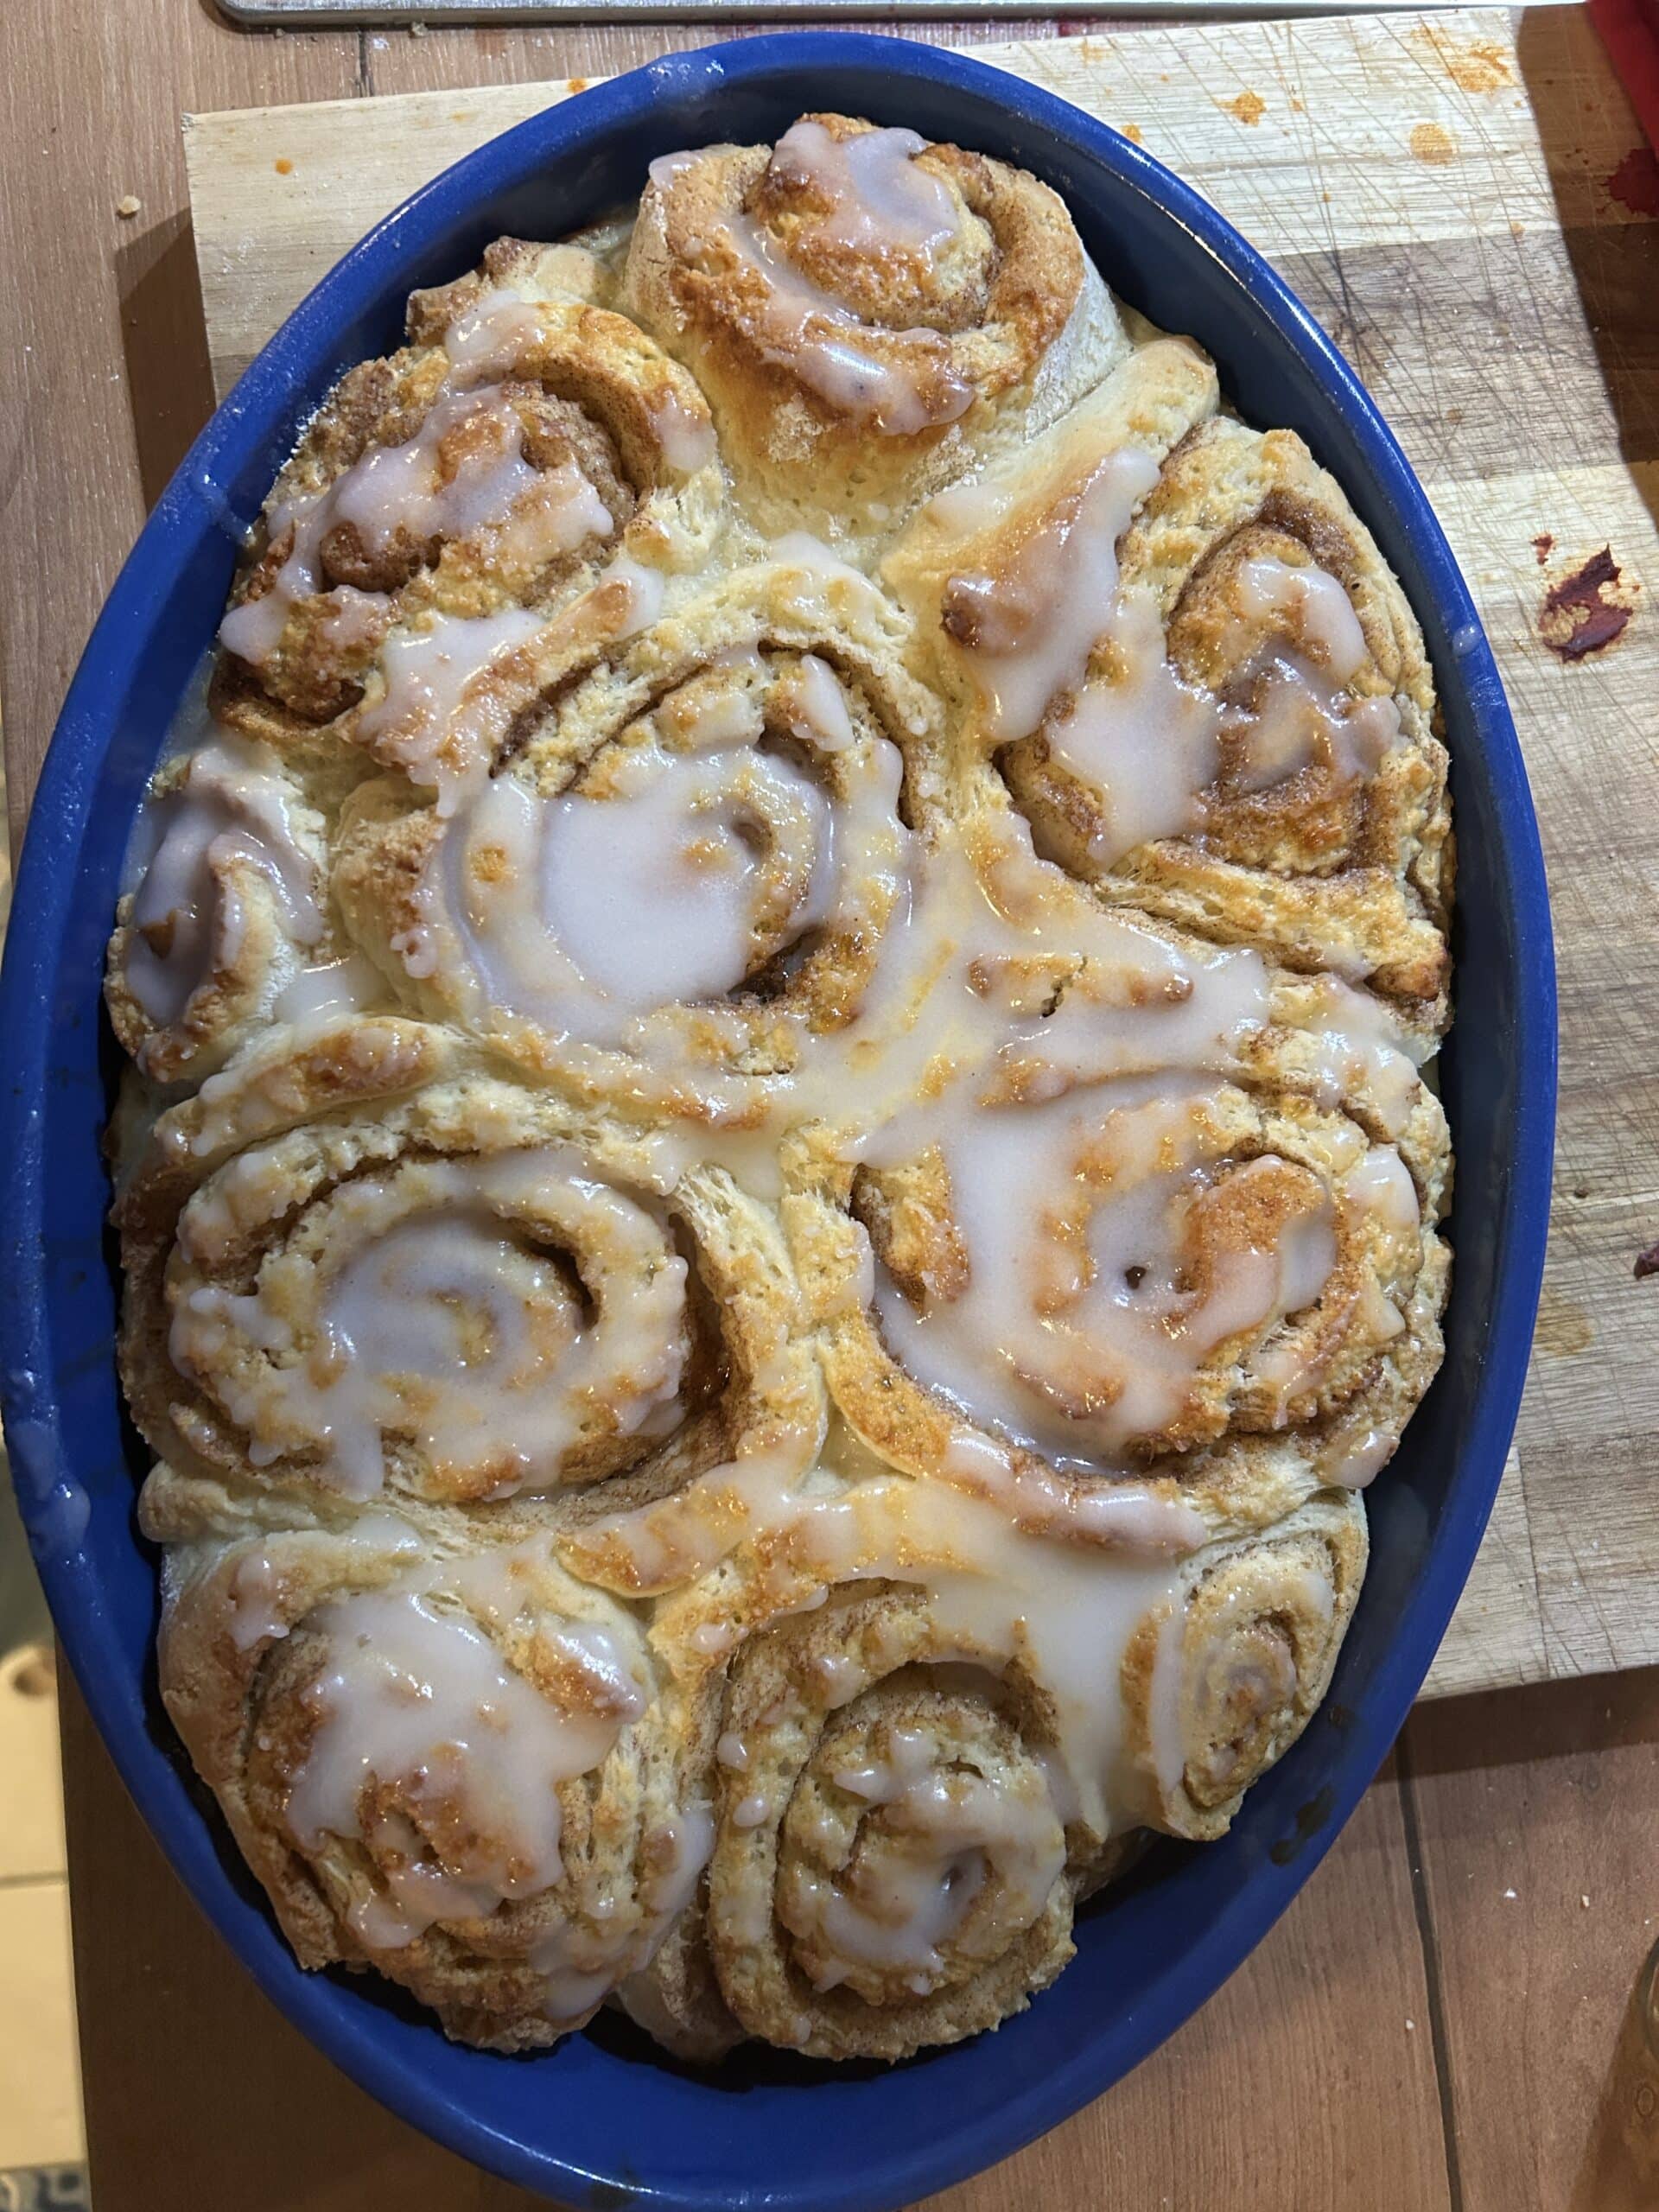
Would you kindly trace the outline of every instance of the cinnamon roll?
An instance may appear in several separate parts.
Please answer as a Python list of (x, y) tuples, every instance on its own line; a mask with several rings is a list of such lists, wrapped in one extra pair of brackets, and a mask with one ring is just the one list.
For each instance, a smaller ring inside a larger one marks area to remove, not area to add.
[(205, 717), (193, 748), (173, 758), (157, 778), (137, 831), (108, 956), (105, 996), (115, 1033), (143, 1073), (160, 1084), (207, 1076), (273, 1014), (284, 989), (318, 950), (327, 929), (324, 891), (327, 858), (324, 820), (276, 751)]
[(138, 817), (109, 955), (106, 1003), (131, 1065), (112, 1127), (125, 1395), (153, 1461), (138, 1517), (163, 1554), (159, 1679), (168, 1711), (302, 1964), (380, 1970), (471, 2044), (540, 2049), (611, 2004), (679, 2057), (709, 2064), (748, 2038), (823, 2060), (896, 2060), (996, 2027), (1064, 1970), (1078, 1913), (1161, 1837), (1213, 1839), (1325, 1695), (1365, 1572), (1365, 1503), (1440, 1359), (1451, 1147), (1431, 1068), (1446, 1023), (1451, 838), (1431, 677), (1411, 610), (1339, 492), (1293, 436), (1235, 420), (1206, 356), (1111, 300), (1053, 193), (1005, 164), (909, 132), (820, 114), (765, 147), (714, 146), (656, 162), (639, 200), (563, 243), (499, 239), (475, 268), (410, 299), (405, 346), (348, 372), (304, 431), (251, 537), (216, 643)]
[(944, 1675), (929, 1662), (956, 1649), (934, 1631), (925, 1599), (912, 1593), (868, 1596), (855, 1590), (747, 1643), (732, 1669), (717, 1751), (716, 1837), (709, 1878), (708, 1938), (721, 1990), (746, 2031), (815, 2056), (899, 2057), (996, 2025), (1055, 1977), (1071, 1956), (1072, 1904), (1064, 1827), (1051, 1794), (1034, 1700), (995, 1674), (977, 1675), (959, 1658)]
[(798, 1142), (786, 1216), (834, 1402), (858, 1434), (893, 1465), (1005, 1496), (1012, 1515), (1048, 1516), (1057, 1497), (1083, 1513), (1103, 1475), (1139, 1472), (1176, 1497), (1195, 1483), (1248, 1494), (1265, 1467), (1295, 1464), (1312, 1483), (1342, 1480), (1354, 1427), (1395, 1435), (1439, 1361), (1445, 1249), (1435, 1232), (1440, 1192), (1420, 1188), (1398, 1151), (1308, 1100), (1193, 1074), (1083, 1086), (1038, 1103), (969, 1103), (858, 1138), (813, 1131)]
[(806, 539), (780, 543), (768, 562), (741, 569), (596, 664), (580, 682), (541, 690), (518, 709), (514, 759), (454, 815), (416, 802), (399, 781), (365, 784), (346, 808), (337, 845), (334, 886), (351, 931), (404, 997), (431, 1018), (461, 1021), (591, 1097), (659, 1101), (676, 1113), (741, 1121), (754, 1115), (757, 1089), (794, 1069), (812, 1035), (846, 1027), (863, 1006), (887, 925), (904, 893), (911, 840), (906, 760), (930, 729), (933, 703), (902, 666), (903, 626), (875, 587)]
[(639, 1624), (620, 1605), (563, 1573), (545, 1538), (482, 1549), (462, 1527), (425, 1532), (385, 1513), (170, 1553), (160, 1649), (161, 1687), (168, 1709), (303, 1964), (372, 1967), (410, 1990), (456, 2038), (505, 2051), (546, 2045), (588, 2018), (617, 1984), (639, 1971), (696, 1887), (712, 1840), (709, 1812), (689, 1790), (676, 1732), (657, 1713), (659, 1671)]
[(719, 1168), (664, 1178), (648, 1141), (581, 1119), (550, 1094), (505, 1082), (474, 1066), (452, 1035), (385, 1019), (327, 1027), (295, 1048), (284, 1036), (162, 1117), (116, 1208), (129, 1289), (121, 1360), (134, 1417), (162, 1458), (209, 1468), (230, 1484), (367, 1503), (387, 1497), (480, 1505), (532, 1494), (655, 1496), (739, 1448), (772, 1443), (810, 1462), (819, 1416), (810, 1351), (791, 1338), (792, 1290), (775, 1227)]
[(720, 520), (723, 489), (708, 410), (694, 383), (626, 318), (577, 300), (474, 292), (442, 327), (430, 301), (413, 321), (426, 340), (349, 372), (323, 405), (273, 487), (219, 636), (226, 658), (215, 690), (219, 712), (253, 734), (292, 746), (352, 709), (346, 734), (378, 760), (440, 791), (487, 770), (504, 729), (492, 720), (505, 664), (530, 654), (543, 667), (588, 641), (624, 633), (659, 602), (663, 575), (695, 567), (707, 553)]
[(1288, 1466), (1266, 1466), (1250, 1491), (1168, 1499), (1139, 1480), (1102, 1487), (1087, 1510), (1028, 1478), (1016, 1487), (911, 1479), (836, 1424), (810, 1484), (750, 1492), (741, 1547), (712, 1577), (690, 1529), (700, 1501), (709, 1529), (721, 1511), (715, 1491), (694, 1486), (676, 1503), (678, 1553), (657, 1509), (620, 1517), (623, 1537), (679, 1589), (657, 1609), (658, 1647), (732, 1649), (698, 1737), (712, 1743), (715, 1839), (704, 1897), (623, 1997), (628, 2009), (683, 2052), (715, 2056), (743, 2031), (821, 2057), (894, 2057), (975, 2032), (1021, 2008), (1066, 1962), (1075, 1907), (1135, 1859), (1146, 1833), (1220, 1834), (1249, 1779), (1294, 1741), (1322, 1693), (1359, 1585), (1365, 1529), (1358, 1498), (1316, 1493)]
[(1402, 593), (1338, 488), (1291, 432), (1259, 433), (1215, 412), (1214, 375), (1189, 347), (1165, 340), (1144, 346), (1039, 448), (931, 504), (890, 558), (887, 573), (917, 614), (940, 681), (959, 703), (963, 804), (1020, 810), (1041, 851), (1101, 895), (1229, 942), (1267, 946), (1296, 968), (1326, 970), (1403, 1001), (1406, 1019), (1433, 1030), (1444, 1025), (1451, 853), (1445, 752), (1434, 734), (1433, 690), (1420, 632)]
[(1128, 1744), (1151, 1796), (1146, 1814), (1149, 1827), (1195, 1840), (1224, 1834), (1248, 1789), (1301, 1732), (1323, 1697), (1358, 1594), (1369, 1548), (1364, 1517), (1356, 1494), (1326, 1493), (1314, 1497), (1262, 1535), (1214, 1548), (1185, 1564), (1178, 1594), (1138, 1624), (1123, 1661)]
[(886, 534), (912, 504), (997, 446), (1013, 447), (1056, 417), (1128, 349), (1125, 329), (1058, 197), (1030, 175), (982, 156), (836, 114), (803, 117), (772, 147), (717, 146), (654, 162), (629, 245), (621, 304), (690, 368), (712, 401), (723, 445), (753, 516), (770, 532), (801, 525), (861, 541)]

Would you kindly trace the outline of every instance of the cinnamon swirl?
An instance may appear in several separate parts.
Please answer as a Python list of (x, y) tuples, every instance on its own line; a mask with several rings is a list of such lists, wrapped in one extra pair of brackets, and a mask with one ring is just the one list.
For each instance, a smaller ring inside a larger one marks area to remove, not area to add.
[(1415, 622), (1368, 533), (1293, 433), (1259, 433), (1215, 412), (1214, 373), (1184, 345), (1161, 340), (1143, 347), (1036, 449), (931, 504), (889, 558), (887, 574), (915, 613), (931, 667), (960, 707), (958, 769), (965, 808), (1018, 807), (1043, 852), (1103, 897), (1388, 993), (1412, 1021), (1437, 1029), (1446, 1020), (1446, 918), (1451, 862), (1445, 752), (1434, 734), (1432, 683)]
[(1058, 198), (1030, 175), (978, 154), (841, 116), (804, 116), (772, 148), (720, 146), (654, 162), (630, 243), (621, 294), (623, 306), (690, 366), (719, 412), (723, 443), (751, 512), (769, 531), (809, 524), (836, 537), (883, 533), (920, 495), (949, 481), (995, 445), (1012, 446), (1063, 412), (1128, 346), (1122, 322)]

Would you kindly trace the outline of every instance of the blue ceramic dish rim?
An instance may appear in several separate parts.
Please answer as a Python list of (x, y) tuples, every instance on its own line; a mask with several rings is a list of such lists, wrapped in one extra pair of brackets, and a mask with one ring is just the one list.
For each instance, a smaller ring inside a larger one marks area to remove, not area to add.
[[(1518, 746), (1491, 654), (1449, 548), (1404, 455), (1344, 360), (1286, 284), (1205, 200), (1138, 148), (1055, 96), (948, 49), (864, 33), (785, 32), (728, 42), (654, 61), (502, 134), (432, 181), (378, 225), (311, 292), (254, 362), (190, 448), (124, 567), (82, 655), (40, 779), (19, 874), (0, 995), (0, 1033), (16, 1042), (12, 1076), (0, 1114), (6, 1269), (0, 1283), (0, 1379), (20, 1500), (67, 1656), (125, 1783), (191, 1892), (265, 1991), (314, 2043), (380, 2100), (454, 2149), (516, 2182), (596, 2204), (612, 2201), (607, 2178), (499, 2131), (435, 2093), (423, 2068), (374, 2043), (329, 1982), (302, 1975), (270, 1924), (257, 1941), (204, 1820), (163, 1751), (133, 1719), (137, 1699), (94, 1586), (75, 1573), (82, 1554), (57, 1536), (73, 1496), (47, 1356), (48, 1281), (39, 1234), (48, 1027), (38, 1016), (48, 999), (110, 728), (176, 567), (202, 527), (201, 506), (259, 424), (282, 420), (291, 359), (318, 349), (346, 322), (365, 275), (413, 230), (435, 232), (511, 185), (550, 138), (651, 122), (663, 101), (691, 81), (740, 85), (783, 72), (861, 68), (989, 99), (1079, 151), (1179, 226), (1245, 289), (1309, 369), (1416, 553), (1440, 606), (1490, 777), (1510, 872), (1519, 982), (1513, 1046), (1517, 1071), (1507, 1228), (1467, 1457), (1486, 1469), (1433, 1549), (1342, 1751), (1330, 1761), (1337, 1783), (1320, 1834), (1293, 1863), (1262, 1869), (1216, 1926), (1205, 1957), (1177, 1960), (1134, 2018), (1096, 2037), (1037, 2088), (986, 2111), (975, 2125), (813, 2194), (814, 2212), (852, 2212), (908, 2202), (964, 2177), (1056, 2125), (1132, 2068), (1214, 1992), (1278, 1918), (1345, 1821), (1397, 1733), (1461, 1592), (1496, 1491), (1525, 1375), (1548, 1228), (1556, 1071), (1555, 974), (1541, 850)], [(631, 2179), (629, 2198), (700, 2212), (807, 2202), (765, 2191), (661, 2191)]]

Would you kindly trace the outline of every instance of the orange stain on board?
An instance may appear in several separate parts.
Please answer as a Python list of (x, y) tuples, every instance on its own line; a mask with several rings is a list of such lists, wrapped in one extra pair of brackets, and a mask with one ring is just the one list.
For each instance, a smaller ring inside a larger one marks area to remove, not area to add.
[(1265, 111), (1266, 104), (1262, 96), (1253, 89), (1246, 89), (1228, 102), (1219, 104), (1241, 124), (1250, 127), (1258, 124)]
[(1431, 52), (1459, 89), (1469, 93), (1493, 92), (1513, 82), (1514, 75), (1509, 54), (1500, 42), (1490, 40), (1459, 41), (1432, 25), (1420, 25), (1411, 35), (1413, 43)]
[(1121, 135), (1139, 146), (1144, 143), (1143, 133), (1140, 126), (1131, 124), (1126, 124), (1119, 127)]
[(1541, 1294), (1535, 1324), (1535, 1345), (1545, 1357), (1568, 1358), (1588, 1350), (1594, 1341), (1594, 1327), (1585, 1309), (1548, 1287)]
[(1456, 145), (1450, 131), (1439, 123), (1425, 122), (1414, 125), (1409, 137), (1410, 151), (1417, 160), (1429, 166), (1445, 166), (1454, 161), (1457, 154)]
[(279, 175), (286, 176), (293, 173), (294, 164), (292, 160), (287, 157), (277, 157), (274, 162), (275, 170)]
[(589, 80), (583, 77), (572, 77), (567, 80), (568, 90), (570, 94), (576, 94), (584, 92), (588, 88)]
[(1629, 153), (1606, 179), (1606, 189), (1611, 197), (1632, 213), (1645, 216), (1659, 216), (1659, 158), (1649, 147), (1641, 146)]

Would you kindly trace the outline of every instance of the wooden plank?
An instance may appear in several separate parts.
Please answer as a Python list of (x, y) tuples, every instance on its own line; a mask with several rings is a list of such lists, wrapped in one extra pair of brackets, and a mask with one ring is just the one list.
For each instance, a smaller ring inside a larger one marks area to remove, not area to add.
[(1548, 1650), (1519, 1455), (1512, 1449), (1488, 1530), (1459, 1606), (1434, 1660), (1423, 1694), (1431, 1699), (1542, 1680), (1548, 1673)]
[[(981, 2177), (928, 2202), (927, 2212), (1027, 2212), (1031, 2206), (1110, 2207), (1110, 2212), (1190, 2212), (1216, 2205), (1232, 2212), (1300, 2212), (1317, 2205), (1357, 2212), (1452, 2212), (1421, 1942), (1414, 1911), (1399, 1781), (1388, 1769), (1282, 1922), (1210, 2005), (1128, 2079), (1052, 2135)], [(1524, 2212), (1529, 2200), (1516, 2197), (1504, 2212)]]
[[(0, 696), (4, 696), (12, 823), (19, 830), (52, 722), (86, 635), (148, 508), (212, 406), (212, 385), (200, 313), (174, 85), (188, 75), (204, 105), (327, 98), (350, 92), (357, 77), (357, 40), (339, 35), (255, 41), (230, 36), (193, 0), (130, 0), (78, 12), (73, 71), (54, 65), (53, 41), (66, 36), (59, 0), (8, 0), (0, 12), (0, 143), (7, 151), (0, 200), (0, 353), (10, 367), (4, 531), (0, 531)], [(142, 203), (136, 216), (119, 218), (117, 204), (130, 195)]]
[[(1344, 257), (1370, 246), (1421, 251), (1441, 240), (1478, 252), (1478, 242), (1567, 224), (1643, 227), (1605, 185), (1633, 144), (1631, 119), (1618, 100), (1583, 102), (1572, 161), (1555, 183), (1508, 10), (1477, 10), (1450, 30), (1436, 17), (1384, 16), (1136, 29), (1116, 35), (982, 45), (976, 56), (1052, 91), (1133, 136), (1182, 174), (1277, 261)], [(463, 95), (434, 84), (435, 41), (372, 35), (367, 66), (377, 93), (398, 86), (397, 107), (380, 103), (365, 124), (327, 104), (250, 114), (194, 114), (186, 120), (204, 300), (221, 391), (306, 289), (374, 220), (465, 152), (593, 81), (554, 75), (570, 34), (548, 33), (546, 75), (524, 81), (542, 52), (473, 32), (470, 57), (512, 73), (502, 83), (487, 67)], [(1577, 10), (1529, 10), (1527, 41), (1545, 48), (1535, 67), (1578, 88), (1599, 54)], [(669, 32), (648, 51), (698, 42), (697, 34)]]
[(1652, 1877), (1652, 1841), (1659, 1814), (1659, 1675), (1651, 1670), (1421, 1709), (1408, 1729), (1408, 1790), (1435, 1948), (1436, 1999), (1450, 2093), (1459, 2201), (1465, 2211), (1648, 2212), (1659, 2202), (1659, 2045), (1637, 2001), (1638, 1981), (1659, 1929)]
[[(1321, 2202), (1358, 2212), (1450, 2212), (1422, 1955), (1414, 1909), (1398, 1785), (1391, 1774), (1380, 1782), (1281, 1923), (1212, 2004), (1124, 2084), (1046, 2139), (974, 2182), (929, 2202), (929, 2212), (1013, 2212), (1031, 2203), (1132, 2212), (1222, 2202), (1233, 2212), (1274, 2212)], [(72, 1881), (82, 1990), (99, 2000), (81, 2012), (90, 2147), (99, 2212), (156, 2212), (181, 2202), (254, 2212), (523, 2212), (539, 2201), (486, 2177), (429, 2143), (353, 2088), (289, 2026), (235, 1965), (174, 1877), (112, 1776), (84, 1708), (71, 1689), (66, 1708)], [(164, 2065), (137, 2058), (133, 2027), (142, 2019), (143, 2050), (167, 2055)]]
[[(1578, 10), (1180, 28), (983, 48), (988, 59), (1143, 137), (1272, 254), (1364, 374), (1423, 476), (1478, 599), (1508, 683), (1537, 793), (1556, 893), (1568, 1076), (1562, 1101), (1560, 1205), (1534, 1378), (1497, 1523), (1428, 1686), (1437, 1695), (1659, 1659), (1659, 1611), (1645, 1604), (1644, 1563), (1659, 1547), (1659, 1499), (1642, 1478), (1642, 1444), (1659, 1415), (1659, 1365), (1624, 1357), (1659, 1294), (1630, 1278), (1645, 1192), (1659, 1192), (1659, 1125), (1643, 1110), (1655, 901), (1659, 868), (1640, 833), (1659, 797), (1644, 702), (1659, 696), (1659, 626), (1638, 620), (1614, 652), (1568, 666), (1541, 639), (1538, 613), (1550, 582), (1606, 543), (1629, 580), (1659, 579), (1653, 462), (1659, 458), (1659, 324), (1652, 309), (1654, 229), (1611, 187), (1637, 143), (1634, 121)], [(368, 40), (367, 71), (376, 87), (406, 87), (368, 109), (325, 105), (191, 118), (188, 137), (204, 295), (221, 388), (339, 251), (429, 174), (588, 80), (528, 81), (538, 69), (573, 67), (567, 33), (466, 35), (456, 50), (391, 34)], [(501, 81), (458, 93), (438, 82), (458, 57)], [(1608, 1033), (1607, 998), (1631, 992), (1632, 1014)]]

